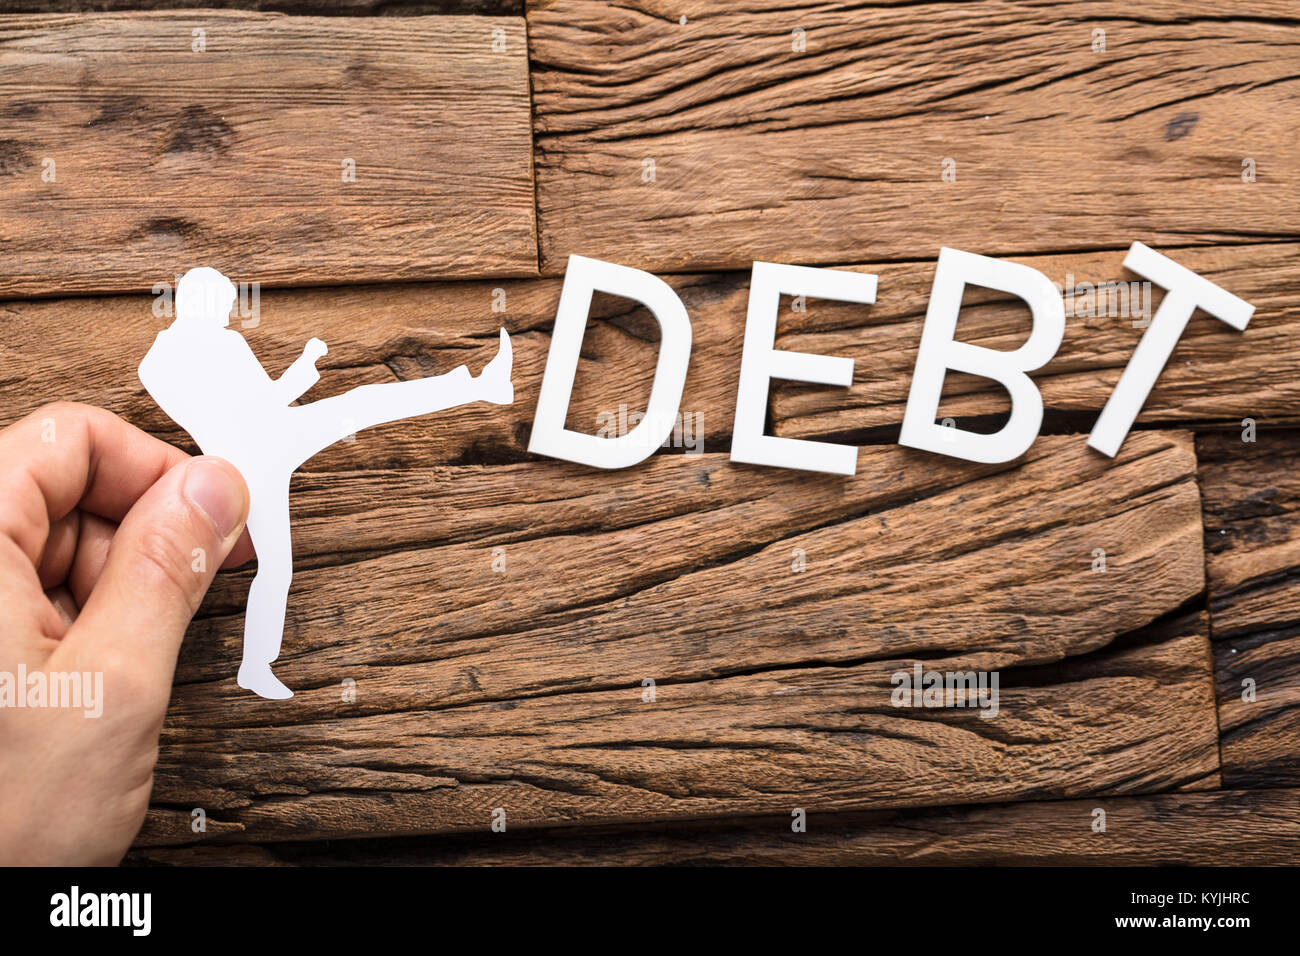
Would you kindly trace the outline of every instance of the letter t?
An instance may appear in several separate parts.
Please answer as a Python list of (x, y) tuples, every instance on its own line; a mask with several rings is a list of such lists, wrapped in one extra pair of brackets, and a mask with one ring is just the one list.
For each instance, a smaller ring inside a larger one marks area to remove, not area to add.
[(1123, 265), (1166, 289), (1166, 294), (1096, 422), (1087, 444), (1111, 458), (1117, 453), (1194, 312), (1198, 307), (1241, 332), (1246, 328), (1254, 310), (1253, 306), (1140, 242), (1133, 242)]

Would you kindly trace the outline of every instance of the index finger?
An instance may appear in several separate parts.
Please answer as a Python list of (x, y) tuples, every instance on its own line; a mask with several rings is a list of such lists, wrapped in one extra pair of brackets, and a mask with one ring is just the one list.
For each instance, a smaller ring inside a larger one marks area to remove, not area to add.
[(120, 521), (138, 498), (172, 467), (190, 457), (186, 453), (148, 434), (104, 409), (82, 404), (60, 402), (42, 407), (0, 433), (0, 533), (12, 539), (35, 565), (39, 563), (52, 524), (77, 507), (112, 521)]

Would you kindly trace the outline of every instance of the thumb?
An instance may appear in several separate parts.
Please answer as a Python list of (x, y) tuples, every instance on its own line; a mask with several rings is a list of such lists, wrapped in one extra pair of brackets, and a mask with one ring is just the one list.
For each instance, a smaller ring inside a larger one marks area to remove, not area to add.
[(250, 498), (244, 480), (235, 467), (220, 458), (197, 457), (173, 467), (136, 501), (114, 534), (104, 568), (66, 640), (77, 643), (78, 656), (103, 662), (100, 669), (139, 678), (139, 687), (153, 688), (165, 698), (169, 694), (177, 655), (187, 627), (217, 571), (237, 541), (247, 519)]

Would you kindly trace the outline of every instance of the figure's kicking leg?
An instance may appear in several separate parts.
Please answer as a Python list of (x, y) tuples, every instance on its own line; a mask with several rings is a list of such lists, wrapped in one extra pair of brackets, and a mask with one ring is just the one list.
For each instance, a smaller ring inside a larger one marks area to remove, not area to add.
[(301, 452), (296, 458), (301, 462), (327, 447), (365, 428), (384, 423), (419, 416), (478, 401), (509, 405), (513, 400), (512, 372), (513, 356), (508, 333), (501, 329), (499, 352), (477, 377), (471, 376), (466, 366), (460, 366), (445, 374), (405, 381), (360, 386), (343, 394), (290, 409), (296, 425), (294, 439)]
[(511, 380), (513, 360), (512, 346), (507, 331), (503, 327), (500, 332), (498, 353), (485, 367), (476, 380), (483, 388), (485, 392), (481, 399), (494, 404), (511, 404), (513, 400), (513, 385)]
[(358, 429), (385, 422), (414, 417), (477, 401), (485, 401), (496, 404), (510, 404), (513, 400), (511, 377), (513, 361), (512, 346), (504, 327), (500, 332), (498, 353), (477, 377), (472, 377), (466, 366), (459, 366), (448, 373), (400, 382), (360, 386), (337, 398), (346, 400), (354, 407)]
[(283, 633), (287, 598), (292, 577), (292, 551), (289, 518), (288, 477), (282, 483), (273, 481), (250, 487), (250, 507), (247, 525), (257, 557), (257, 572), (249, 590), (245, 619), (243, 657), (238, 676), (238, 685), (269, 699), (285, 699), (293, 696), (292, 692), (272, 674), (270, 664), (279, 657)]

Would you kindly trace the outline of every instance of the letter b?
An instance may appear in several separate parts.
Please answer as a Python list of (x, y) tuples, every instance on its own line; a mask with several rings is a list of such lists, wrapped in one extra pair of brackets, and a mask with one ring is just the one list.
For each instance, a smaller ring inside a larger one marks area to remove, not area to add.
[[(1022, 455), (1037, 437), (1043, 414), (1042, 396), (1027, 373), (1049, 363), (1059, 347), (1064, 333), (1064, 309), (1059, 292), (1042, 273), (1030, 267), (943, 247), (939, 257), (900, 437), (902, 445), (981, 463), (1001, 463)], [(969, 283), (1009, 293), (1025, 300), (1031, 310), (1032, 328), (1029, 337), (1017, 350), (1006, 352), (956, 341), (954, 337), (964, 288)], [(935, 421), (947, 370), (963, 372), (996, 380), (1010, 392), (1011, 414), (1004, 428), (989, 435), (941, 425)]]

